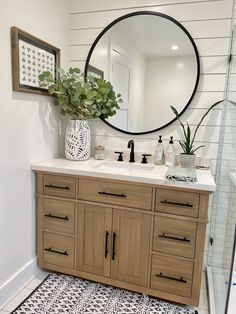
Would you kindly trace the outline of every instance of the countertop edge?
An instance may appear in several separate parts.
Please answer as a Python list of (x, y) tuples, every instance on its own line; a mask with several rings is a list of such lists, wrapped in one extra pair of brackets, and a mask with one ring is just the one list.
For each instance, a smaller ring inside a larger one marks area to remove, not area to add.
[(36, 164), (33, 164), (30, 168), (34, 171), (48, 172), (52, 173), (74, 175), (78, 176), (95, 177), (106, 179), (110, 179), (127, 181), (139, 183), (158, 185), (164, 185), (172, 187), (185, 188), (191, 190), (199, 190), (212, 193), (216, 190), (216, 185), (205, 184), (199, 183), (192, 183), (180, 182), (176, 183), (169, 180), (168, 179), (148, 178), (140, 176), (132, 176), (124, 174), (119, 174), (102, 172), (93, 170), (83, 170), (79, 169), (75, 170), (75, 169), (48, 166)]

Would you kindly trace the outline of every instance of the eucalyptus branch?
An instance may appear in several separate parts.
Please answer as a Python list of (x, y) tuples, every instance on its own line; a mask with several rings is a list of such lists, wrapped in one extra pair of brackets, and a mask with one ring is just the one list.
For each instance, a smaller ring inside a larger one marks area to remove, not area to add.
[(114, 92), (113, 87), (110, 82), (105, 81), (105, 80), (93, 77), (89, 77), (85, 79), (79, 68), (70, 68), (67, 73), (62, 69), (58, 70), (59, 74), (59, 78), (54, 80), (52, 74), (48, 71), (42, 72), (38, 77), (40, 86), (48, 89), (48, 93), (55, 96), (56, 100), (55, 104), (59, 106), (61, 114), (66, 115), (73, 119), (94, 119), (100, 117), (107, 118), (116, 114), (116, 109), (120, 109), (118, 104), (122, 102), (121, 95)]

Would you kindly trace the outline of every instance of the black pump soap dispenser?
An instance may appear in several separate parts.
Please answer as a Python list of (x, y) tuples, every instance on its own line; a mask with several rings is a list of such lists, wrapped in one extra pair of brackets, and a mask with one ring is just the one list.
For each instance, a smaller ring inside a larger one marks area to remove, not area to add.
[(171, 136), (170, 139), (169, 144), (166, 151), (165, 156), (165, 164), (167, 167), (174, 166), (175, 164), (175, 151), (173, 139), (173, 136)]
[(163, 164), (164, 154), (164, 148), (162, 142), (162, 137), (160, 134), (159, 138), (158, 143), (155, 150), (154, 155), (154, 164), (159, 165)]

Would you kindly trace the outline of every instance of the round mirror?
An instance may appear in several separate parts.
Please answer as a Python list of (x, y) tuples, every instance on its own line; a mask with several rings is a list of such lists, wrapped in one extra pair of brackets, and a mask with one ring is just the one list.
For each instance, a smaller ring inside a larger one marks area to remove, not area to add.
[(131, 134), (143, 134), (160, 130), (176, 120), (169, 106), (173, 105), (181, 115), (190, 103), (196, 91), (200, 71), (198, 51), (192, 38), (186, 29), (178, 22), (169, 16), (159, 13), (142, 11), (123, 16), (114, 21), (103, 30), (92, 45), (87, 58), (85, 68), (85, 75), (92, 75), (103, 78), (111, 82), (116, 93), (120, 93), (123, 101), (115, 115), (105, 120), (107, 124), (120, 131)]

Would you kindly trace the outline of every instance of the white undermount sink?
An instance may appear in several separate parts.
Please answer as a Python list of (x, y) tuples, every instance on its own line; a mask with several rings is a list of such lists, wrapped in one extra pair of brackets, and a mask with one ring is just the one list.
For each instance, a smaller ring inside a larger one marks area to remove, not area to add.
[(113, 171), (124, 172), (122, 171), (128, 172), (132, 171), (132, 172), (136, 171), (139, 172), (148, 172), (152, 171), (155, 167), (153, 164), (149, 164), (133, 163), (124, 162), (112, 161), (105, 161), (103, 162), (97, 163), (94, 167), (95, 169), (107, 171)]

